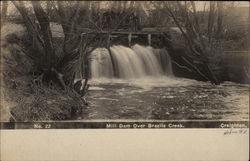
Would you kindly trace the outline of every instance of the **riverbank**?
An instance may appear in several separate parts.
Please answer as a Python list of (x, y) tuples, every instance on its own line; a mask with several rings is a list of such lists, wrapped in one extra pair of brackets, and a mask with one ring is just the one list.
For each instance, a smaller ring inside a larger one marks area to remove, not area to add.
[(26, 55), (23, 47), (19, 41), (25, 35), (25, 30), (23, 26), (19, 24), (6, 23), (1, 29), (1, 82), (0, 86), (1, 90), (1, 112), (0, 110), (1, 118), (0, 122), (19, 121), (17, 122), (34, 121), (59, 120), (73, 119), (72, 118), (77, 118), (77, 114), (80, 114), (84, 107), (81, 101), (72, 91), (68, 90), (62, 90), (55, 86), (44, 86), (46, 85), (38, 86), (32, 84), (32, 80), (38, 76), (32, 76), (32, 71), (34, 68), (34, 62)]

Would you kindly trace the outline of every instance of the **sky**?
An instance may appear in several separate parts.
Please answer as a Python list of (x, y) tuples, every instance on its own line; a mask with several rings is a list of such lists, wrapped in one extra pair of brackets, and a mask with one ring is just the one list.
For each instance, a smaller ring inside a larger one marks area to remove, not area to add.
[[(210, 5), (206, 4), (210, 2), (208, 1), (195, 1), (197, 10), (200, 11), (204, 9), (204, 8), (205, 2), (207, 7)], [(233, 1), (235, 2), (235, 6), (238, 7), (249, 7), (249, 3), (250, 4), (248, 1)], [(15, 8), (11, 2), (9, 2), (8, 10), (8, 14), (10, 14), (14, 13), (16, 9)]]

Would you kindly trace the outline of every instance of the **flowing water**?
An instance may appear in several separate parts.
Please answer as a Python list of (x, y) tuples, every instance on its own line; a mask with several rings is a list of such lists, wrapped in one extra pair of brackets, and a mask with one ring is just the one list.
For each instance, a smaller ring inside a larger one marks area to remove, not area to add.
[[(91, 66), (91, 74), (92, 78), (101, 78), (105, 77), (108, 78), (112, 78), (116, 77), (124, 79), (139, 78), (150, 76), (158, 77), (164, 75), (172, 75), (172, 71), (171, 60), (166, 50), (162, 49), (154, 49), (151, 47), (144, 47), (139, 45), (135, 45), (131, 48), (120, 46), (114, 46), (110, 48), (111, 52), (104, 48), (100, 48), (96, 50), (92, 53)], [(114, 74), (117, 73), (117, 76)]]
[(138, 45), (136, 45), (130, 48), (122, 46), (112, 46), (110, 52), (106, 49), (100, 48), (95, 50), (92, 54), (91, 65), (91, 74), (90, 87), (88, 95), (89, 106), (84, 110), (83, 119), (122, 119), (145, 120), (149, 119), (170, 120), (249, 120), (249, 85), (245, 85), (227, 82), (217, 86), (213, 85), (208, 82), (202, 82), (194, 80), (174, 77), (171, 64), (171, 60), (166, 50), (160, 49), (155, 49)]

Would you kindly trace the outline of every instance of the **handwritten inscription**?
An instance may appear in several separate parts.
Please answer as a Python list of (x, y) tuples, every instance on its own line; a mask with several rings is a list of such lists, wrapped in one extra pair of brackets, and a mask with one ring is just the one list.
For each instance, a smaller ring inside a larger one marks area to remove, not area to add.
[(229, 129), (223, 132), (225, 133), (222, 134), (226, 135), (239, 134), (247, 134), (247, 131), (249, 130), (245, 129), (236, 129), (230, 128), (232, 129)]

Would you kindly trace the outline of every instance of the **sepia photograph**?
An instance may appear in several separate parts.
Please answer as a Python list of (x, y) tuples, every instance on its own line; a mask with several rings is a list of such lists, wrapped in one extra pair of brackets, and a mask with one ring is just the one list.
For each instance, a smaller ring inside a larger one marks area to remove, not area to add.
[(218, 161), (249, 160), (249, 118), (250, 50), (250, 1), (84, 1), (80, 0), (68, 1), (49, 0), (45, 1), (10, 1), (4, 0), (0, 2), (1, 11), (0, 98), (0, 161), (98, 161), (102, 160), (109, 161), (185, 161)]
[(200, 127), (248, 128), (249, 124), (250, 42), (250, 5), (248, 1), (1, 1), (1, 103), (1, 129), (10, 128), (76, 128), (171, 128)]

